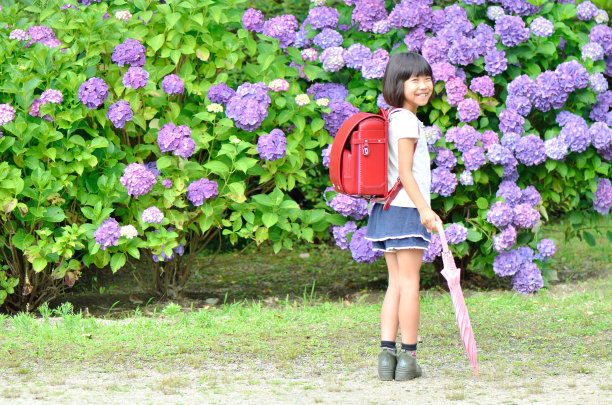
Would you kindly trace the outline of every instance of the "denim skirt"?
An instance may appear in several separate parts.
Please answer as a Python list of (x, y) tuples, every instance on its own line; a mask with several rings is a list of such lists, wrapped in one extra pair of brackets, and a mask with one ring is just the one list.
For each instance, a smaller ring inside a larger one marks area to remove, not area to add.
[(401, 249), (428, 249), (431, 239), (431, 235), (421, 223), (420, 219), (420, 215), (417, 209), (409, 207), (389, 206), (388, 210), (383, 210), (383, 205), (376, 202), (369, 216), (365, 238), (373, 243), (373, 251), (394, 252)]

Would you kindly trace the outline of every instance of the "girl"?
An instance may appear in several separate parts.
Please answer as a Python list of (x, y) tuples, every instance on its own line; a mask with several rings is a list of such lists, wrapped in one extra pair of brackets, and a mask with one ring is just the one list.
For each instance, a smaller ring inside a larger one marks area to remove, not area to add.
[[(433, 93), (432, 69), (426, 60), (418, 53), (397, 53), (390, 57), (383, 79), (383, 97), (388, 104), (397, 108), (390, 113), (389, 124), (388, 182), (391, 187), (399, 177), (403, 187), (386, 211), (382, 209), (382, 204), (375, 203), (369, 218), (365, 238), (373, 242), (373, 249), (383, 251), (389, 272), (389, 281), (381, 312), (381, 351), (379, 355), (378, 371), (380, 379), (403, 381), (418, 377), (422, 372), (416, 361), (417, 335), (420, 314), (419, 297), (419, 274), (424, 250), (428, 248), (432, 230), (440, 217), (430, 209), (430, 158), (422, 123), (416, 117), (417, 108), (426, 105)], [(396, 354), (396, 339), (398, 323), (401, 331), (402, 349)]]

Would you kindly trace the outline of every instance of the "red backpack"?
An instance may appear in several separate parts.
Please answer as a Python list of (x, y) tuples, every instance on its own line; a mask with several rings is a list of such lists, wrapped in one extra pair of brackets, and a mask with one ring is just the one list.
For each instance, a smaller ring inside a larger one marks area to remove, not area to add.
[(400, 179), (397, 180), (392, 189), (388, 190), (387, 170), (388, 158), (388, 118), (392, 110), (380, 109), (379, 114), (365, 113), (361, 112), (351, 116), (342, 124), (335, 137), (331, 147), (329, 169), (331, 182), (335, 191), (344, 194), (376, 201), (384, 202), (384, 209), (386, 210), (402, 187)]

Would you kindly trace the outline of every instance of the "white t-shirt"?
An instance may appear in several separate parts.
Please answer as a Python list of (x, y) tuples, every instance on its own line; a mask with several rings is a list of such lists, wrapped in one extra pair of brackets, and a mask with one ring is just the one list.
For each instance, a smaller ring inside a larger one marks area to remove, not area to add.
[[(420, 191), (428, 206), (431, 206), (430, 201), (430, 184), (431, 180), (430, 163), (430, 158), (426, 139), (422, 122), (411, 111), (404, 109), (397, 109), (392, 111), (389, 118), (388, 171), (388, 188), (391, 189), (396, 182), (399, 176), (398, 153), (398, 143), (400, 138), (417, 138), (418, 140), (413, 160), (412, 172), (418, 185)], [(390, 205), (405, 207), (416, 207), (403, 186)]]

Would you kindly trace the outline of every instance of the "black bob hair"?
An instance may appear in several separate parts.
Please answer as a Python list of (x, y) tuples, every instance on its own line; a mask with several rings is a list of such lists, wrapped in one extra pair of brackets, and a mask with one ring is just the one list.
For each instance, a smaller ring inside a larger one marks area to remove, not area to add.
[(433, 78), (432, 68), (423, 56), (417, 53), (412, 52), (394, 53), (390, 58), (386, 67), (383, 79), (383, 96), (386, 103), (393, 107), (403, 107), (404, 99), (404, 82), (414, 76), (429, 76)]

